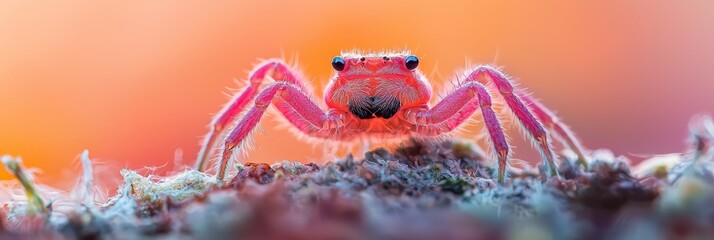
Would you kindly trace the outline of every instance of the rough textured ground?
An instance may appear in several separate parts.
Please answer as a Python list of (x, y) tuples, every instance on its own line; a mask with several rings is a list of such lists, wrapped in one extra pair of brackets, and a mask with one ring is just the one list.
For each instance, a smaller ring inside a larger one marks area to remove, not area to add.
[[(662, 156), (640, 166), (636, 175), (625, 158), (613, 156), (606, 151), (593, 151), (588, 171), (574, 164), (574, 160), (561, 157), (561, 178), (545, 178), (542, 170), (513, 172), (506, 184), (497, 184), (492, 179), (493, 168), (487, 167), (484, 157), (472, 151), (468, 145), (451, 142), (430, 143), (411, 141), (392, 152), (380, 148), (357, 158), (349, 157), (323, 165), (286, 162), (270, 165), (259, 163), (245, 163), (228, 183), (218, 187), (211, 176), (191, 170), (162, 179), (148, 178), (128, 170), (121, 171), (125, 181), (118, 194), (106, 203), (93, 203), (88, 192), (73, 203), (50, 202), (47, 209), (20, 201), (4, 203), (0, 239), (41, 238), (96, 239), (140, 239), (144, 238), (195, 239), (685, 239), (714, 239), (714, 177), (712, 173), (710, 135), (693, 133), (694, 145), (687, 153)], [(91, 178), (85, 178), (86, 190), (91, 192)]]

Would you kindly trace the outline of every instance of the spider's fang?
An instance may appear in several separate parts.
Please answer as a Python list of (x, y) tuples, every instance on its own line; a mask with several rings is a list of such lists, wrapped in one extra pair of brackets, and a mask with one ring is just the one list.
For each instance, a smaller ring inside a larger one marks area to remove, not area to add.
[(389, 119), (397, 113), (401, 107), (401, 102), (397, 98), (391, 97), (385, 97), (381, 98), (377, 98), (374, 102), (374, 115), (381, 118), (385, 119)]
[(398, 112), (401, 107), (401, 102), (397, 98), (391, 97), (366, 97), (359, 100), (350, 100), (348, 104), (348, 110), (355, 116), (361, 119), (371, 119), (376, 117), (386, 119), (388, 119), (392, 117)]
[(357, 101), (351, 100), (348, 104), (348, 109), (352, 114), (360, 119), (369, 119), (374, 118), (373, 113), (371, 110), (371, 104), (368, 103), (363, 101)]

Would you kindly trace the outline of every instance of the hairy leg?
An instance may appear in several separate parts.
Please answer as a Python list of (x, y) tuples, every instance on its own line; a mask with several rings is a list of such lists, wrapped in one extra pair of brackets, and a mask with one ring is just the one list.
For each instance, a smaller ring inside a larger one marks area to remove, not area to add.
[(231, 158), (234, 150), (242, 144), (249, 138), (250, 134), (255, 128), (269, 105), (274, 104), (279, 111), (300, 131), (307, 134), (314, 135), (319, 132), (329, 131), (343, 125), (338, 122), (339, 117), (332, 116), (331, 114), (324, 111), (299, 89), (294, 85), (287, 83), (277, 83), (266, 88), (259, 93), (255, 99), (255, 103), (233, 128), (226, 138), (221, 150), (220, 161), (218, 167), (216, 176), (219, 182), (223, 180), (225, 173), (227, 163)]
[(506, 75), (497, 69), (489, 66), (477, 66), (466, 78), (463, 82), (479, 82), (487, 86), (489, 80), (493, 83), (498, 91), (505, 101), (507, 105), (523, 128), (527, 136), (531, 138), (538, 147), (545, 162), (550, 170), (552, 176), (559, 176), (553, 151), (548, 139), (548, 136), (543, 126), (525, 105), (522, 99), (517, 95), (513, 85)]
[(498, 171), (498, 182), (502, 183), (505, 178), (505, 174), (509, 159), (509, 146), (501, 125), (495, 113), (492, 108), (492, 101), (490, 95), (483, 85), (477, 82), (471, 82), (458, 87), (455, 91), (447, 96), (431, 109), (423, 108), (418, 108), (408, 109), (404, 112), (406, 120), (415, 125), (415, 131), (422, 135), (433, 136), (437, 136), (443, 133), (452, 131), (473, 115), (477, 108), (481, 108), (482, 115), (491, 141), (494, 153), (498, 161), (499, 166)]
[(584, 153), (584, 149), (579, 141), (568, 127), (568, 126), (561, 122), (555, 114), (546, 107), (536, 100), (524, 93), (520, 92), (518, 94), (531, 111), (532, 111), (545, 127), (552, 130), (557, 138), (575, 152), (578, 158), (578, 162), (586, 169), (589, 167)]
[(256, 96), (265, 78), (269, 77), (275, 80), (290, 83), (296, 86), (301, 90), (309, 94), (313, 94), (305, 85), (299, 74), (294, 71), (286, 64), (280, 60), (273, 59), (267, 60), (259, 64), (249, 75), (249, 85), (233, 97), (229, 102), (212, 120), (210, 124), (210, 129), (204, 139), (195, 164), (195, 168), (199, 171), (203, 171), (207, 160), (213, 149), (217, 139), (225, 130)]

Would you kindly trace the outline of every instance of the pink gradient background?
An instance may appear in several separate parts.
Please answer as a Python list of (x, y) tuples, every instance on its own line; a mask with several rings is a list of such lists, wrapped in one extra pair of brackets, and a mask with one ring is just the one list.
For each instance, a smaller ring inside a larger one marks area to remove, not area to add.
[[(330, 59), (340, 51), (354, 48), (382, 50), (409, 47), (422, 58), (421, 68), (427, 73), (436, 72), (431, 79), (439, 86), (456, 70), (465, 66), (465, 58), (475, 63), (498, 63), (566, 121), (589, 149), (608, 147), (618, 154), (649, 154), (681, 151), (685, 146), (686, 124), (692, 114), (714, 111), (714, 2), (684, 3), (672, 1), (581, 2), (547, 1), (531, 5), (515, 5), (502, 1), (490, 4), (462, 2), (449, 5), (427, 5), (410, 1), (371, 1), (359, 0), (317, 5), (295, 1), (270, 2), (236, 1), (192, 1), (50, 2), (0, 1), (0, 152), (22, 156), (27, 166), (43, 169), (39, 180), (60, 186), (77, 175), (77, 155), (84, 149), (90, 149), (92, 157), (110, 166), (135, 168), (167, 164), (156, 172), (172, 169), (175, 149), (183, 149), (185, 163), (191, 165), (212, 113), (216, 113), (228, 98), (221, 93), (234, 86), (233, 78), (243, 79), (259, 58), (299, 55), (301, 65), (320, 91), (331, 73)], [(284, 130), (275, 130), (273, 120), (264, 122), (268, 134), (257, 136), (258, 149), (250, 155), (252, 161), (273, 161), (285, 159), (307, 161), (318, 159), (321, 149), (299, 141)], [(530, 159), (534, 151), (515, 134), (517, 157)], [(10, 176), (3, 172), (0, 177), (6, 180)]]

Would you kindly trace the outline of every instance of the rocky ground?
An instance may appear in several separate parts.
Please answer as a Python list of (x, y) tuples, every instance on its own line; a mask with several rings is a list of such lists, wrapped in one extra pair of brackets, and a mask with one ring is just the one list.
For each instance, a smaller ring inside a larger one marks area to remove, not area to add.
[[(544, 169), (512, 171), (505, 184), (494, 183), (493, 170), (483, 156), (464, 144), (453, 142), (429, 142), (409, 141), (393, 151), (378, 149), (357, 157), (350, 156), (324, 165), (283, 162), (270, 165), (262, 163), (247, 163), (238, 166), (237, 175), (219, 187), (212, 176), (190, 170), (163, 178), (146, 177), (123, 169), (124, 183), (116, 196), (105, 203), (95, 203), (91, 197), (91, 171), (82, 179), (86, 191), (73, 201), (46, 203), (42, 191), (29, 191), (26, 199), (3, 203), (0, 239), (42, 238), (73, 239), (133, 239), (154, 238), (179, 239), (543, 239), (714, 239), (714, 179), (711, 162), (711, 133), (705, 128), (693, 132), (693, 148), (685, 153), (660, 156), (632, 169), (627, 159), (601, 150), (593, 151), (587, 171), (566, 156), (561, 157), (560, 178), (547, 178)], [(5, 156), (3, 163), (12, 165), (13, 160)]]

